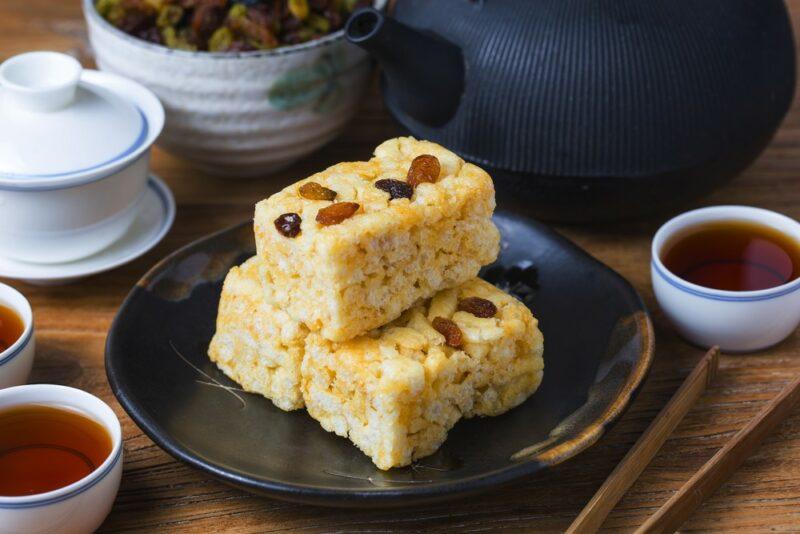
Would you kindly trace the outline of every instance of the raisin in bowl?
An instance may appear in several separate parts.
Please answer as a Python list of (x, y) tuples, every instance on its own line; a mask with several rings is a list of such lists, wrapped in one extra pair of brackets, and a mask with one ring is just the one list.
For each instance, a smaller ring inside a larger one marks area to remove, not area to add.
[[(275, 172), (317, 149), (337, 136), (355, 113), (367, 84), (372, 65), (366, 53), (346, 41), (341, 29), (297, 44), (284, 44), (296, 38), (282, 36), (278, 47), (252, 51), (253, 46), (232, 45), (219, 49), (225, 51), (187, 50), (152, 41), (165, 38), (147, 37), (147, 27), (137, 36), (127, 33), (104, 18), (98, 11), (95, 0), (82, 0), (90, 40), (99, 69), (117, 73), (142, 83), (159, 97), (166, 111), (165, 128), (158, 142), (162, 148), (189, 161), (202, 170), (229, 178), (261, 177)], [(374, 6), (382, 10), (387, 0), (375, 0)]]

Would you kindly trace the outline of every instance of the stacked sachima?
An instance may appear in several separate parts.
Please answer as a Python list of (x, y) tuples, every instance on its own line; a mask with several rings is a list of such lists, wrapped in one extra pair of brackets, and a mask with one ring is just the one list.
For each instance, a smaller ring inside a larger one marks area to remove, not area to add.
[(290, 186), (256, 206), (255, 230), (258, 255), (230, 271), (224, 285), (215, 334), (208, 353), (219, 368), (248, 391), (262, 394), (284, 411), (304, 407), (327, 430), (349, 438), (382, 469), (401, 466), (434, 452), (443, 443), (449, 429), (462, 417), (498, 415), (520, 404), (538, 388), (543, 375), (543, 338), (527, 306), (476, 277), (479, 269), (497, 258), (500, 235), (490, 219), (495, 206), (493, 183), (484, 171), (435, 144), (402, 137), (381, 144), (370, 161), (339, 164)]

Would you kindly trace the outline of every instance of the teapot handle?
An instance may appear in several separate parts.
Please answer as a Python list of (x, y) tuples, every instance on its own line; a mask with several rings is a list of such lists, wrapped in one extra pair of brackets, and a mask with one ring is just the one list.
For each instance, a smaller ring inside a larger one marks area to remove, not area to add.
[(345, 27), (345, 36), (350, 42), (359, 46), (374, 56), (381, 65), (385, 79), (384, 96), (390, 102), (394, 103), (393, 111), (403, 113), (423, 124), (434, 127), (442, 126), (454, 116), (458, 109), (465, 85), (465, 65), (462, 51), (458, 46), (437, 35), (417, 30), (373, 8), (362, 8), (352, 14)]

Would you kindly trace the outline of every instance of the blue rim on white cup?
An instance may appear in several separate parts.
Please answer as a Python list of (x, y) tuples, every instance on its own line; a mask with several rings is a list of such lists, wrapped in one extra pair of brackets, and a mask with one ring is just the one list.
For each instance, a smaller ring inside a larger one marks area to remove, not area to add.
[(707, 288), (684, 280), (667, 269), (660, 258), (672, 239), (694, 227), (717, 221), (742, 221), (758, 223), (775, 229), (800, 243), (800, 223), (782, 214), (755, 207), (730, 205), (702, 208), (684, 213), (670, 220), (659, 229), (652, 242), (651, 277), (656, 298), (667, 317), (682, 337), (695, 344), (705, 347), (718, 345), (726, 352), (752, 352), (775, 345), (793, 333), (800, 323), (800, 278), (772, 288), (753, 291), (732, 291)]
[(123, 453), (121, 427), (118, 419), (111, 408), (100, 399), (84, 391), (65, 386), (45, 384), (35, 384), (8, 388), (0, 391), (0, 411), (18, 406), (34, 404), (46, 405), (78, 411), (102, 425), (111, 437), (112, 449), (105, 461), (87, 476), (65, 487), (39, 494), (22, 496), (0, 496), (0, 533), (81, 532), (91, 532), (97, 529), (110, 511), (117, 494), (121, 478)]
[(32, 309), (28, 301), (19, 291), (8, 285), (0, 283), (0, 305), (6, 306), (19, 316), (24, 326), (22, 335), (9, 347), (0, 353), (0, 389), (23, 384), (27, 381), (34, 359), (35, 345)]

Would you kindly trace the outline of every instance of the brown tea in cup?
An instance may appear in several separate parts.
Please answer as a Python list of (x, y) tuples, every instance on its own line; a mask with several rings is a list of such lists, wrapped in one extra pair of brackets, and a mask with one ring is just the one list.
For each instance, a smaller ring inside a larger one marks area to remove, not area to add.
[(689, 282), (712, 289), (735, 291), (749, 291), (762, 290), (780, 286), (800, 277), (800, 243), (790, 236), (769, 226), (754, 222), (738, 220), (710, 222), (693, 227), (674, 237), (667, 243), (661, 256), (662, 262), (672, 273)]
[(112, 450), (112, 439), (105, 427), (91, 418), (76, 411), (49, 405), (28, 404), (0, 410), (0, 496), (22, 496), (42, 493), (65, 487), (89, 475), (107, 459)]
[(22, 335), (25, 329), (23, 321), (15, 311), (5, 305), (0, 305), (0, 352), (4, 351), (13, 345)]

